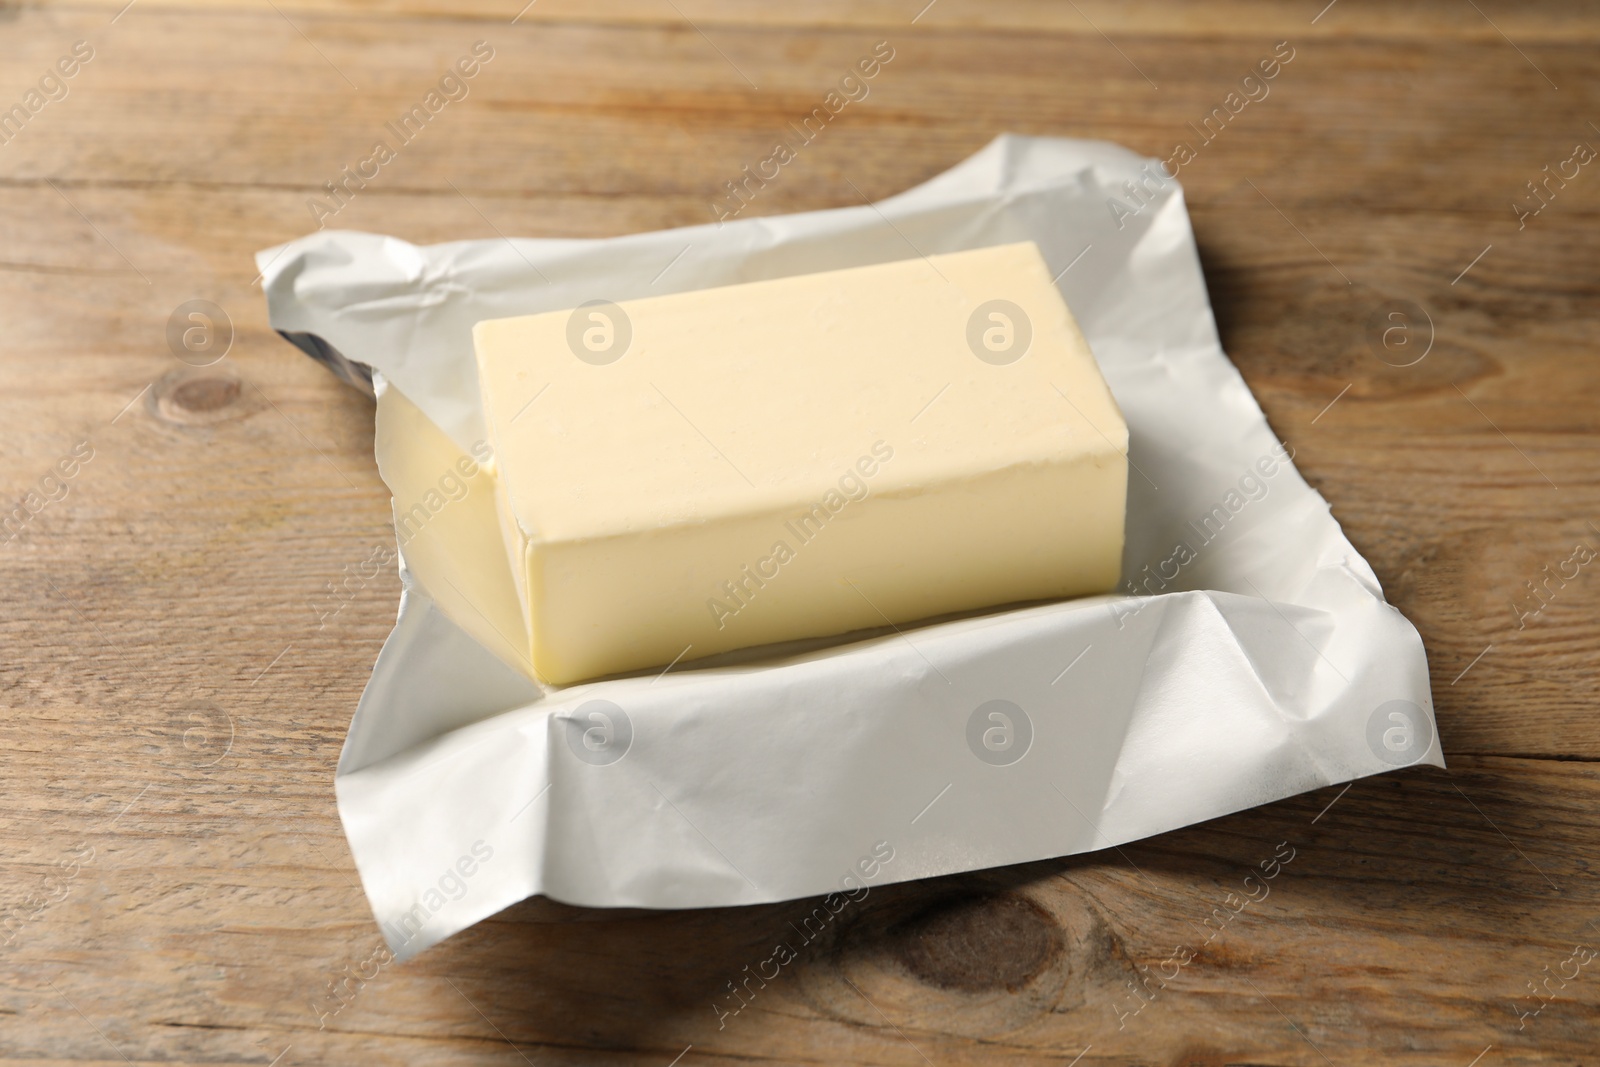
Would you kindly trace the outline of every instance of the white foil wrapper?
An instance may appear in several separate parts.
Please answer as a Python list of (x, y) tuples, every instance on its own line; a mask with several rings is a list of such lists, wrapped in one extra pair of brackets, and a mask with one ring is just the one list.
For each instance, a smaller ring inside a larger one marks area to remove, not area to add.
[(414, 553), (402, 560), (400, 613), (354, 716), (336, 776), (340, 814), (368, 896), (391, 947), (402, 959), (532, 894), (592, 907), (687, 908), (768, 902), (1096, 850), (1410, 763), (1441, 765), (1422, 641), (1281, 448), (1219, 342), (1182, 194), (1169, 180), (1133, 216), (1107, 209), (1131, 179), (1151, 194), (1153, 162), (1107, 143), (1005, 136), (933, 181), (874, 205), (595, 240), (482, 240), (421, 247), (366, 233), (322, 232), (258, 254), (273, 327), (359, 385), (369, 375), (379, 397), (378, 466), (392, 489), (408, 473), (381, 429), (396, 390), (464, 453), (484, 437), (470, 331), (475, 321), (1030, 240), (1039, 244), (1124, 413), (1132, 436), (1124, 578), (1141, 595), (1095, 597), (960, 618), (802, 652), (541, 690), (447, 615), (448, 591)]

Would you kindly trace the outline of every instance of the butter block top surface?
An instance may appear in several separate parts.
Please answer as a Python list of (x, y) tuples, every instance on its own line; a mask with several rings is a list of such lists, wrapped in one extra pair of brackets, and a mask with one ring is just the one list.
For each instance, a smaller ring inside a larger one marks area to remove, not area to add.
[(780, 509), (823, 497), (880, 441), (893, 450), (894, 460), (873, 476), (874, 495), (912, 492), (1021, 465), (1095, 458), (1118, 463), (1128, 447), (1125, 423), (1036, 245), (1028, 242), (479, 323), (473, 333), (497, 473), (523, 537), (540, 542), (582, 540)]

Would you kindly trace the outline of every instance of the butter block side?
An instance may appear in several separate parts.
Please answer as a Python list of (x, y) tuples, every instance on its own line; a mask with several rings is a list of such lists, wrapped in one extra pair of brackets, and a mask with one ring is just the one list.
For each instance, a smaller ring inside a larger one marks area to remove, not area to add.
[(1112, 591), (1120, 578), (1127, 471), (1124, 457), (1108, 449), (1102, 454), (1021, 466), (911, 492), (870, 493), (820, 520), (815, 512), (798, 509), (624, 536), (528, 544), (526, 562), (535, 608), (530, 621), (535, 662), (542, 678), (560, 684), (773, 642), (909, 623), (952, 612)]
[(487, 441), (475, 443), (473, 454), (465, 453), (415, 405), (389, 383), (377, 395), (375, 449), (382, 477), (390, 489), (397, 534), (407, 565), (446, 615), (507, 664), (527, 675), (535, 672), (528, 648), (526, 616), (518, 599), (497, 516), (497, 489), (492, 469), (492, 447)]

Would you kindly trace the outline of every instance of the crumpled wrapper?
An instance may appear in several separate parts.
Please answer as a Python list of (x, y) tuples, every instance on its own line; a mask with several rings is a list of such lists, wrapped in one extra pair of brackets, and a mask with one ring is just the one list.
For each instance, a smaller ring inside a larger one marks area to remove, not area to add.
[[(273, 327), (378, 400), (378, 467), (404, 509), (401, 487), (426, 484), (485, 439), (470, 332), (475, 321), (1022, 241), (1037, 241), (1100, 363), (1132, 433), (1123, 594), (978, 614), (846, 641), (821, 642), (558, 689), (543, 688), (512, 667), (452, 590), (437, 555), (402, 544), (400, 614), (354, 715), (336, 776), (339, 811), (368, 897), (392, 950), (403, 959), (532, 894), (589, 907), (689, 908), (753, 904), (836, 892), (849, 899), (876, 885), (1092, 851), (1410, 763), (1441, 765), (1423, 644), (1291, 460), (1221, 348), (1181, 190), (1148, 160), (1108, 143), (1004, 136), (942, 176), (878, 204), (595, 240), (480, 240), (421, 247), (364, 232), (322, 232), (258, 254)], [(493, 513), (480, 492), (453, 507), (451, 522)]]

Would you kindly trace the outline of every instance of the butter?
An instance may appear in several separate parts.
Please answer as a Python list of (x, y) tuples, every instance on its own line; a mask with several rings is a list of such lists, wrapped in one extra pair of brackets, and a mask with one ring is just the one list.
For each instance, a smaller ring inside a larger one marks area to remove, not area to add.
[(376, 417), (376, 452), (380, 459), (380, 472), (391, 490), (397, 539), (406, 563), (442, 610), (474, 639), (525, 674), (534, 674), (523, 615), (499, 529), (490, 448), (487, 441), (474, 442), (469, 453), (461, 451), (426, 415), (392, 385), (378, 391)]
[(522, 620), (515, 629), (539, 678), (562, 684), (784, 640), (838, 634), (1008, 603), (1108, 592), (1119, 579), (1127, 476), (1125, 423), (1037, 247), (1032, 242), (479, 323), (473, 332), (493, 466), (495, 506)]

